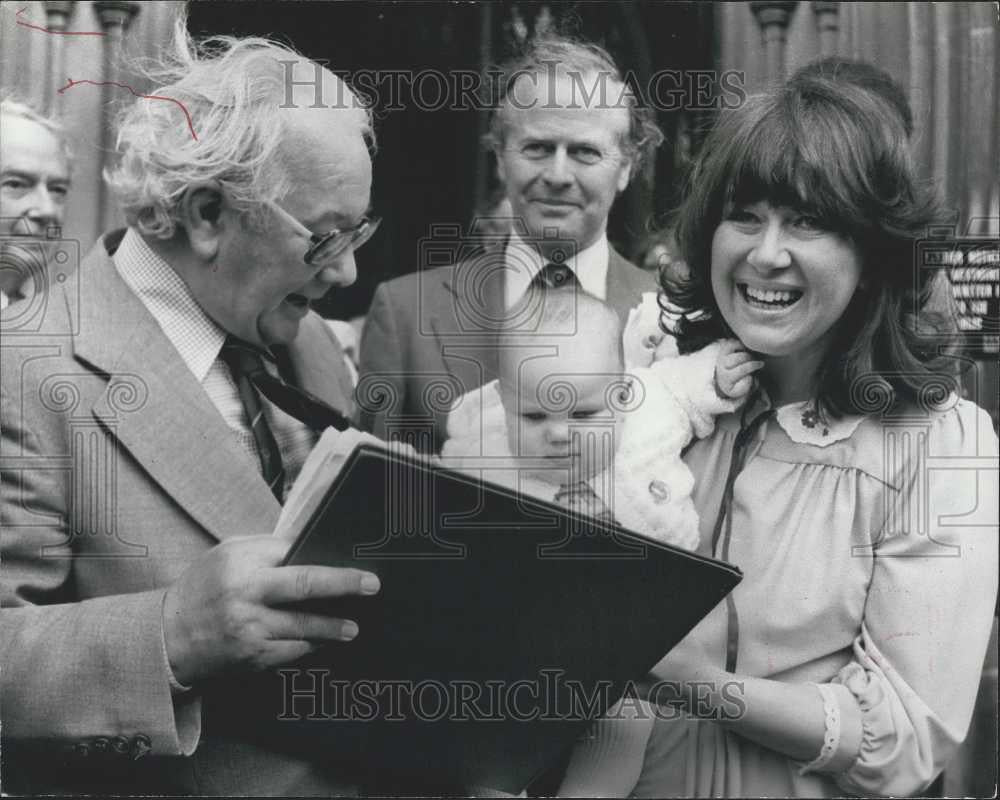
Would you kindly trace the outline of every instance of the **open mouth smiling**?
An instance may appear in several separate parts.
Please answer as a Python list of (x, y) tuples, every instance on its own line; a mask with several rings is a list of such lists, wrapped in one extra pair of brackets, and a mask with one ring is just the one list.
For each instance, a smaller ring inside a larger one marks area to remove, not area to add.
[(310, 301), (308, 298), (303, 295), (294, 293), (286, 296), (285, 300), (291, 305), (301, 309), (308, 308)]
[(755, 288), (743, 283), (736, 283), (742, 297), (750, 307), (767, 310), (781, 310), (791, 307), (803, 297), (803, 291), (793, 289), (767, 290)]

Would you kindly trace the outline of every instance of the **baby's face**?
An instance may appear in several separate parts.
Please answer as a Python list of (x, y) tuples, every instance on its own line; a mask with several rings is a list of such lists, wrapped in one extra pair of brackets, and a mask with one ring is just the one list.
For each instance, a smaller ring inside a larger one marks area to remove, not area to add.
[(544, 458), (545, 462), (529, 469), (530, 474), (554, 483), (589, 479), (610, 466), (621, 437), (621, 400), (616, 396), (625, 390), (620, 363), (594, 364), (595, 370), (587, 372), (559, 372), (560, 363), (549, 358), (540, 358), (522, 362), (518, 376), (501, 376), (501, 394), (506, 416), (508, 443), (512, 453), (521, 458)]

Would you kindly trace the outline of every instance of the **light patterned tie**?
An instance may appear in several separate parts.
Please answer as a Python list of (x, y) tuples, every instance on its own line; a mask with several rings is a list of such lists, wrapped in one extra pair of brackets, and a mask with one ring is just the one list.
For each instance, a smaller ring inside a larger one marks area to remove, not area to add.
[(549, 262), (538, 273), (531, 283), (540, 288), (560, 288), (565, 286), (574, 285), (578, 283), (575, 273), (569, 267), (564, 264), (558, 264)]
[(585, 480), (569, 484), (562, 484), (555, 496), (554, 502), (579, 515), (583, 515), (595, 518), (607, 524), (618, 524), (611, 511)]
[(251, 377), (257, 371), (266, 372), (261, 354), (233, 337), (227, 337), (219, 356), (230, 369), (246, 414), (249, 426), (256, 444), (261, 464), (261, 473), (279, 503), (283, 502), (285, 472), (278, 444), (267, 422), (259, 396)]

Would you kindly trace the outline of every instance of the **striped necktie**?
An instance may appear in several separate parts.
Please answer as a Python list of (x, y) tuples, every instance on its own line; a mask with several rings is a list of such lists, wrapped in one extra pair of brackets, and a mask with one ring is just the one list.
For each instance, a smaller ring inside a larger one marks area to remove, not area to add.
[(232, 349), (240, 359), (254, 387), (272, 403), (316, 432), (321, 433), (329, 426), (341, 432), (352, 426), (350, 421), (338, 410), (323, 400), (304, 389), (292, 385), (265, 369), (263, 359), (275, 361), (272, 354), (234, 337), (230, 336), (224, 346)]
[(267, 422), (260, 399), (251, 377), (256, 373), (266, 371), (260, 352), (232, 337), (227, 337), (219, 356), (229, 368), (237, 388), (259, 455), (262, 475), (279, 503), (283, 502), (285, 472), (277, 442)]
[(589, 516), (608, 524), (617, 524), (611, 511), (585, 480), (569, 484), (562, 484), (555, 496), (554, 502), (577, 514)]

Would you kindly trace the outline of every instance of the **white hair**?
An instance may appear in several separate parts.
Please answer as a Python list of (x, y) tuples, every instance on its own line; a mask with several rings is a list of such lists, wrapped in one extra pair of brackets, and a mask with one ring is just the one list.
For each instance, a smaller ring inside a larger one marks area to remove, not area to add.
[(72, 155), (64, 127), (56, 120), (40, 112), (29, 104), (15, 99), (10, 96), (1, 96), (0, 101), (0, 118), (7, 117), (21, 118), (30, 121), (39, 125), (48, 131), (56, 138), (63, 150), (67, 163), (71, 161)]
[[(315, 68), (315, 64), (291, 49), (264, 38), (216, 36), (195, 44), (187, 32), (183, 14), (175, 23), (173, 56), (145, 72), (161, 85), (131, 105), (119, 117), (117, 144), (121, 159), (115, 168), (105, 172), (105, 178), (115, 193), (129, 223), (145, 234), (169, 239), (176, 231), (178, 204), (188, 187), (201, 181), (216, 181), (233, 205), (248, 212), (252, 222), (258, 220), (262, 203), (281, 199), (292, 189), (281, 156), (281, 145), (287, 134), (286, 71), (284, 61)], [(347, 89), (348, 104), (328, 113), (353, 113), (360, 133), (372, 149), (374, 144), (370, 111)], [(332, 82), (341, 80), (324, 69), (323, 78)]]

